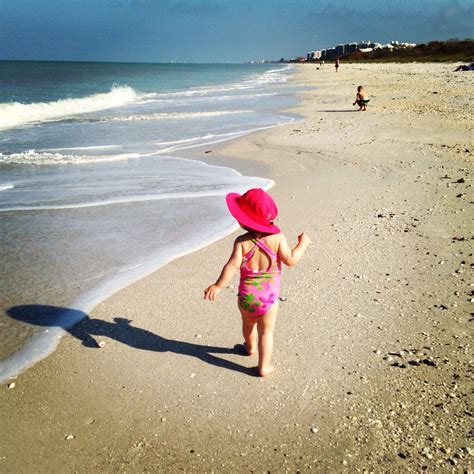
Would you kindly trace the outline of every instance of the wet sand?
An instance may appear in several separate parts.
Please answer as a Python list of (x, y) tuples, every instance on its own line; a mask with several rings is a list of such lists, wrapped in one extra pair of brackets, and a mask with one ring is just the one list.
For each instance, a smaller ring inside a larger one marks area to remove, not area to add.
[[(231, 163), (245, 175), (264, 168), (277, 183), (271, 192), (280, 207), (279, 225), (292, 244), (303, 228), (314, 241), (300, 265), (285, 270), (274, 354), (275, 372), (265, 380), (255, 376), (256, 359), (243, 356), (235, 288), (231, 286), (213, 303), (202, 301), (202, 290), (216, 279), (237, 234), (180, 259), (122, 291), (100, 305), (62, 341), (57, 352), (0, 389), (0, 470), (7, 472), (139, 472), (152, 471), (244, 472), (255, 471), (378, 472), (461, 471), (472, 469), (472, 378), (471, 331), (473, 287), (469, 279), (472, 260), (472, 123), (469, 119), (472, 84), (470, 73), (452, 73), (452, 64), (342, 64), (337, 75), (332, 67), (300, 66), (294, 80), (307, 88), (296, 111), (303, 121), (254, 134), (231, 143), (195, 152), (209, 163)], [(352, 105), (359, 84), (364, 85), (371, 100), (367, 112), (357, 112)]]

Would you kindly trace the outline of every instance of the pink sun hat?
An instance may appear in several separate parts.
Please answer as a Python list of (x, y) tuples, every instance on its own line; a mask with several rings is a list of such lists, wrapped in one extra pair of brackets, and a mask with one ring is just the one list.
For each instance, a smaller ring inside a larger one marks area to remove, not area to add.
[(277, 207), (271, 196), (262, 189), (257, 188), (249, 190), (242, 195), (235, 193), (229, 193), (226, 197), (226, 202), (229, 210), (232, 215), (241, 225), (250, 229), (270, 234), (276, 234), (280, 232), (279, 228), (272, 223), (279, 213)]

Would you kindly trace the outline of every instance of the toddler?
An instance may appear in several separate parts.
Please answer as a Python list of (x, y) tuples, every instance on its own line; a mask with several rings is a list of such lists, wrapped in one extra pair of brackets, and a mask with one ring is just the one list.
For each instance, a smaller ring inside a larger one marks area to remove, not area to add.
[(269, 375), (273, 370), (271, 359), (273, 347), (273, 336), (278, 308), (278, 300), (280, 289), (281, 263), (290, 266), (296, 265), (301, 259), (311, 241), (305, 231), (299, 235), (297, 245), (291, 250), (285, 237), (273, 222), (278, 212), (276, 205), (272, 198), (263, 189), (252, 189), (241, 195), (232, 192), (225, 197), (229, 211), (246, 232), (235, 240), (231, 256), (223, 268), (217, 281), (204, 290), (204, 299), (214, 300), (223, 288), (228, 285), (236, 271), (240, 269), (240, 282), (238, 294), (238, 305), (242, 318), (242, 328), (245, 347), (249, 356), (255, 354), (258, 345), (258, 372), (261, 377)]
[(358, 111), (366, 111), (367, 109), (367, 105), (370, 100), (367, 95), (363, 86), (358, 86), (357, 90), (356, 99), (354, 103), (353, 104), (355, 107), (356, 103), (359, 107)]

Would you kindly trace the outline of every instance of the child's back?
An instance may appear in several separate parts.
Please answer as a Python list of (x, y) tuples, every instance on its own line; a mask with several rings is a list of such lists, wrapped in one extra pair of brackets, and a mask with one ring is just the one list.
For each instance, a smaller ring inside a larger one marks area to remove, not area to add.
[[(271, 264), (271, 258), (265, 250), (257, 246), (257, 247), (253, 256), (247, 263), (248, 268), (259, 271), (266, 270)], [(238, 241), (242, 247), (242, 255), (247, 255), (255, 246), (255, 236), (250, 233), (246, 233), (238, 238)], [(279, 245), (282, 238), (282, 234), (265, 235), (260, 240), (264, 242), (266, 246), (278, 256)]]

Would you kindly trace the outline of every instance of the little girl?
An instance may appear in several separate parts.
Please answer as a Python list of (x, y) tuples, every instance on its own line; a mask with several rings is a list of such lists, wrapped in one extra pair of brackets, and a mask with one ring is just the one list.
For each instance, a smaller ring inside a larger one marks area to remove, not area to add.
[(280, 289), (281, 263), (290, 266), (296, 265), (301, 259), (311, 241), (304, 231), (298, 237), (298, 244), (291, 250), (285, 237), (273, 222), (279, 212), (272, 198), (263, 189), (252, 189), (241, 195), (232, 192), (225, 197), (230, 212), (246, 232), (235, 240), (231, 256), (223, 268), (217, 282), (204, 290), (204, 299), (215, 300), (220, 291), (228, 285), (236, 271), (240, 269), (240, 282), (238, 296), (238, 306), (242, 316), (242, 328), (246, 351), (250, 355), (255, 354), (258, 340), (258, 352), (259, 356), (258, 371), (261, 378), (268, 375), (274, 370), (270, 363), (273, 347), (273, 336), (278, 306), (278, 300)]

